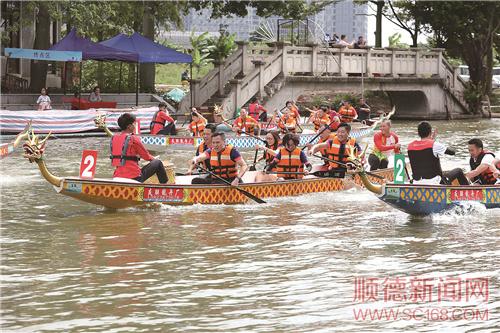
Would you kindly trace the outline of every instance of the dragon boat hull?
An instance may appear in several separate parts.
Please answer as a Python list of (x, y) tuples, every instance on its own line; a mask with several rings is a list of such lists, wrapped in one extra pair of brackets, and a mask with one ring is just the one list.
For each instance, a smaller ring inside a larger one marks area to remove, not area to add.
[[(153, 151), (165, 151), (169, 146), (182, 147), (197, 147), (204, 140), (198, 137), (180, 136), (145, 135), (139, 135), (141, 142), (145, 145), (146, 149)], [(246, 136), (226, 136), (226, 143), (232, 145), (236, 148), (241, 149), (254, 149), (256, 144), (261, 144), (263, 142), (254, 137)], [(361, 138), (373, 134), (373, 128), (369, 127), (363, 127), (365, 128), (353, 129), (351, 132), (351, 137), (356, 138)], [(317, 134), (299, 134), (300, 141), (299, 145), (303, 146), (310, 142)], [(316, 138), (312, 143), (316, 143), (320, 138)], [(263, 136), (262, 139), (266, 139)]]
[(418, 216), (425, 216), (444, 212), (467, 203), (479, 203), (483, 205), (487, 208), (500, 208), (500, 185), (463, 186), (445, 185), (425, 185), (407, 184), (403, 185), (387, 184), (383, 186), (382, 193), (377, 197), (381, 200), (395, 208), (408, 214)]
[[(169, 205), (216, 204), (245, 204), (249, 199), (233, 187), (224, 185), (194, 185), (172, 184), (153, 184), (122, 182), (110, 180), (88, 180), (76, 178), (62, 178), (59, 186), (53, 186), (58, 193), (86, 202), (110, 208), (118, 209), (123, 208), (145, 205), (152, 203), (159, 203)], [(320, 178), (309, 176), (301, 180), (296, 180), (243, 184), (238, 187), (260, 198), (271, 198), (284, 197), (319, 192), (341, 191), (345, 189), (344, 179), (334, 178)], [(375, 172), (380, 176), (392, 179), (393, 169), (386, 169)], [(356, 175), (353, 180), (357, 185), (362, 185), (360, 178)], [(376, 182), (381, 180), (371, 177), (371, 181)]]

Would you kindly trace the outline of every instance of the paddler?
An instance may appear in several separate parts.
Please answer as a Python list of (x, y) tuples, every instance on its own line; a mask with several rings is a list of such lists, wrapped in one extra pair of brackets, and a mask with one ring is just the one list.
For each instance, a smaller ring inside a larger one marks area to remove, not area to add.
[(289, 109), (285, 108), (281, 117), (279, 118), (278, 123), (278, 127), (281, 129), (282, 133), (294, 133), (296, 132), (297, 122), (296, 117), (294, 117)]
[(176, 135), (177, 132), (175, 126), (175, 122), (173, 118), (169, 114), (167, 108), (167, 103), (161, 102), (158, 106), (159, 110), (155, 113), (150, 124), (150, 133), (153, 135)]
[(193, 137), (199, 137), (203, 136), (203, 132), (207, 123), (208, 123), (207, 119), (193, 107), (191, 117), (192, 117), (192, 121), (188, 126), (188, 130), (192, 133)]
[(312, 122), (314, 125), (315, 131), (317, 132), (319, 131), (321, 126), (325, 124), (330, 124), (331, 120), (328, 114), (326, 114), (327, 110), (327, 106), (322, 106), (322, 107), (318, 109), (313, 113), (311, 115), (308, 120), (308, 123)]
[(355, 109), (351, 105), (349, 101), (344, 99), (343, 103), (338, 112), (339, 113), (341, 122), (346, 123), (350, 123), (354, 121), (354, 120), (358, 118), (358, 115)]
[[(224, 133), (217, 132), (212, 134), (212, 147), (208, 149), (199, 156), (196, 157), (191, 160), (191, 164), (195, 165), (209, 159), (211, 172), (227, 181), (231, 182), (234, 187), (243, 182), (242, 178), (248, 168), (240, 153), (231, 145), (226, 144)], [(201, 177), (195, 178), (192, 180), (192, 184), (219, 184), (224, 183), (220, 179), (210, 176), (205, 178)]]
[(371, 107), (367, 104), (365, 99), (362, 96), (359, 100), (356, 110), (358, 115), (358, 120), (360, 121), (364, 120), (368, 120), (370, 119)]
[[(320, 144), (325, 142), (330, 139), (334, 138), (336, 134), (331, 132), (331, 127), (329, 127), (327, 123), (326, 125), (322, 125), (319, 129), (320, 134), (319, 137), (317, 144)], [(327, 153), (326, 154), (327, 150), (325, 147), (325, 149), (321, 149), (320, 152), (323, 157), (328, 158)], [(310, 143), (309, 143), (305, 145), (310, 151), (314, 145)], [(328, 161), (324, 161), (324, 166), (328, 165)]]
[[(414, 183), (419, 184), (448, 184), (449, 182), (448, 178), (456, 178), (454, 173), (463, 171), (459, 168), (447, 172), (443, 172), (440, 163), (440, 158), (446, 154), (449, 155), (455, 155), (455, 151), (436, 141), (435, 140), (437, 132), (432, 130), (430, 123), (423, 121), (418, 126), (418, 134), (420, 138), (419, 140), (415, 140), (408, 145), (408, 154), (413, 174)], [(459, 183), (464, 183), (463, 178), (461, 182)]]
[(279, 148), (277, 153), (272, 162), (266, 166), (265, 170), (266, 174), (275, 170), (277, 173), (278, 180), (302, 179), (304, 175), (308, 174), (312, 167), (305, 154), (298, 146), (300, 141), (298, 135), (293, 133), (288, 133), (283, 138), (283, 147)]
[(484, 149), (483, 143), (480, 139), (474, 138), (468, 141), (468, 148), (470, 155), (469, 163), (471, 170), (464, 175), (473, 183), (477, 183), (483, 185), (490, 185), (496, 183), (498, 176), (498, 168), (500, 168), (500, 160), (495, 158), (494, 152)]
[(375, 134), (373, 139), (374, 143), (374, 147), (371, 153), (368, 158), (368, 162), (370, 165), (370, 170), (373, 171), (379, 169), (384, 169), (388, 167), (389, 159), (392, 156), (399, 153), (401, 145), (398, 137), (395, 133), (391, 131), (391, 121), (388, 119), (384, 119), (380, 124), (380, 131)]
[[(128, 113), (124, 113), (118, 118), (118, 122), (121, 132), (112, 136), (110, 144), (111, 155), (110, 156), (112, 165), (116, 167), (113, 177), (133, 179), (142, 183), (155, 174), (156, 174), (160, 183), (167, 183), (168, 179), (164, 166), (161, 160), (154, 158), (146, 149), (138, 136), (134, 135), (136, 128), (136, 117)], [(140, 158), (151, 162), (141, 169), (138, 164)]]
[(248, 115), (246, 109), (242, 108), (240, 111), (240, 116), (234, 120), (233, 127), (232, 126), (233, 131), (240, 135), (244, 133), (248, 133), (252, 135), (260, 135), (261, 127), (259, 122)]
[(257, 121), (261, 121), (263, 122), (267, 121), (267, 111), (262, 105), (261, 106), (257, 97), (253, 97), (251, 100), (250, 104), (248, 106), (248, 115)]
[[(214, 124), (207, 124), (204, 131), (202, 136), (203, 140), (200, 144), (196, 149), (195, 156), (197, 157), (201, 155), (210, 148), (212, 147), (212, 134), (216, 132), (216, 125)], [(208, 169), (210, 168), (210, 161), (205, 159), (204, 163), (204, 167)], [(190, 167), (189, 172), (192, 172), (192, 167), (191, 169), (192, 164), (190, 162)]]
[[(277, 153), (278, 148), (281, 147), (281, 140), (277, 131), (273, 131), (266, 134), (266, 141), (265, 145), (261, 145), (257, 144), (255, 149), (259, 149), (263, 150), (263, 155), (256, 161), (265, 160), (266, 166), (272, 163)], [(275, 181), (278, 177), (274, 174), (267, 174), (264, 172), (260, 171), (256, 173), (255, 182)], [(276, 171), (273, 169), (269, 171)]]
[(292, 101), (287, 101), (285, 105), (288, 110), (290, 111), (290, 115), (292, 115), (295, 119), (297, 123), (300, 123), (300, 115), (299, 110), (295, 103)]
[(308, 151), (310, 156), (319, 151), (326, 150), (327, 159), (329, 159), (343, 164), (339, 164), (332, 162), (328, 162), (328, 169), (329, 173), (338, 172), (345, 173), (347, 169), (346, 165), (349, 161), (348, 160), (350, 150), (353, 149), (357, 155), (361, 150), (355, 139), (350, 137), (351, 126), (345, 123), (341, 123), (338, 128), (336, 134), (325, 142), (316, 144)]

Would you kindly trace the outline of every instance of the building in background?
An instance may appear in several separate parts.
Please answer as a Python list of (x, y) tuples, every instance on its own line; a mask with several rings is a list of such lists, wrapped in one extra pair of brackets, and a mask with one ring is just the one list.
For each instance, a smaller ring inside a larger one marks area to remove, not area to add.
[[(275, 16), (264, 18), (257, 16), (255, 8), (249, 7), (247, 17), (227, 17), (216, 19), (208, 19), (211, 14), (211, 9), (204, 9), (198, 12), (192, 9), (184, 18), (184, 31), (163, 31), (160, 36), (174, 44), (181, 45), (185, 47), (189, 47), (189, 37), (193, 30), (197, 35), (207, 31), (212, 35), (218, 35), (221, 30), (236, 34), (238, 40), (248, 40), (253, 32), (263, 23), (267, 23), (277, 34), (277, 21), (279, 17)], [(342, 1), (326, 6), (324, 10), (309, 18), (310, 41), (314, 41), (319, 42), (323, 40), (324, 34), (328, 33), (331, 37), (335, 32), (339, 37), (343, 34), (347, 35), (348, 40), (351, 41), (361, 35), (367, 38), (368, 20), (368, 4), (357, 5), (350, 1)]]

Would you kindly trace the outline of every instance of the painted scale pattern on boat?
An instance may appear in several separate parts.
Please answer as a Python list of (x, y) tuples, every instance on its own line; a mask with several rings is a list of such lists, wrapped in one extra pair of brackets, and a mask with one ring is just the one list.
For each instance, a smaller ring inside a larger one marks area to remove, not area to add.
[[(178, 187), (158, 186), (154, 184), (147, 186), (136, 186), (135, 184), (128, 186), (122, 184), (116, 185), (106, 183), (102, 184), (98, 183), (81, 182), (67, 179), (64, 188), (65, 193), (83, 200), (92, 198), (92, 203), (108, 206), (114, 206), (113, 201), (127, 201), (131, 202), (128, 206), (136, 205), (146, 202), (159, 202), (172, 205), (187, 204), (234, 204), (246, 202), (250, 200), (234, 188), (225, 186), (203, 187)], [(281, 197), (320, 192), (338, 191), (344, 189), (344, 183), (342, 179), (332, 178), (312, 178), (303, 181), (286, 183), (280, 182), (251, 185), (242, 185), (241, 188), (258, 197), (265, 198)], [(391, 178), (393, 173), (392, 169), (379, 173), (381, 176)], [(360, 178), (356, 175), (353, 180), (357, 185), (362, 185)], [(371, 178), (374, 183), (378, 178)]]
[[(170, 146), (171, 145), (197, 146), (202, 142), (202, 138), (188, 137), (157, 136), (149, 135), (140, 135), (141, 142), (146, 145)], [(226, 143), (232, 145), (237, 148), (254, 148), (256, 144), (262, 143), (263, 142), (251, 136), (242, 136), (238, 137), (226, 137)], [(364, 128), (366, 129), (353, 130), (350, 137), (357, 138), (363, 137), (373, 133), (373, 128)], [(299, 145), (304, 146), (317, 134), (305, 134), (299, 136), (300, 140)], [(320, 139), (318, 138), (311, 143), (315, 143)]]

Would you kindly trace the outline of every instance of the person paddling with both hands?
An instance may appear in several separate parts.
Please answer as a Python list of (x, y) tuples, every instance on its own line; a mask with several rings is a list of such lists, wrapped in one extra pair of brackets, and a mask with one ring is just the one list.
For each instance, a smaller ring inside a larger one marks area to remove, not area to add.
[(155, 113), (150, 124), (150, 130), (152, 135), (176, 135), (176, 131), (174, 119), (169, 115), (167, 108), (167, 104), (163, 102), (158, 105), (159, 110)]
[[(278, 148), (282, 146), (278, 131), (274, 131), (266, 134), (266, 141), (265, 145), (257, 144), (255, 148), (258, 150), (263, 150), (263, 154), (256, 162), (263, 160), (266, 162), (266, 166), (272, 163), (277, 153)], [(278, 178), (275, 174), (267, 174), (262, 171), (258, 171), (255, 178), (255, 182), (274, 181)], [(276, 171), (274, 168), (269, 171)]]
[[(124, 113), (118, 119), (118, 124), (121, 130), (121, 132), (112, 136), (110, 144), (111, 155), (110, 156), (112, 165), (116, 168), (112, 177), (133, 179), (142, 183), (152, 176), (156, 174), (160, 183), (167, 183), (168, 179), (164, 166), (161, 160), (154, 158), (146, 149), (138, 136), (134, 135), (136, 128), (136, 117), (128, 113)], [(140, 158), (151, 162), (141, 169), (138, 164)]]
[(224, 133), (217, 132), (212, 134), (212, 147), (208, 149), (199, 156), (196, 157), (191, 160), (191, 166), (188, 172), (188, 174), (193, 170), (196, 165), (207, 160), (210, 161), (210, 170), (202, 168), (202, 170), (210, 173), (210, 177), (197, 177), (192, 180), (192, 184), (220, 184), (228, 182), (234, 187), (243, 182), (242, 178), (246, 172), (248, 167), (246, 163), (239, 152), (231, 145), (226, 144)]

